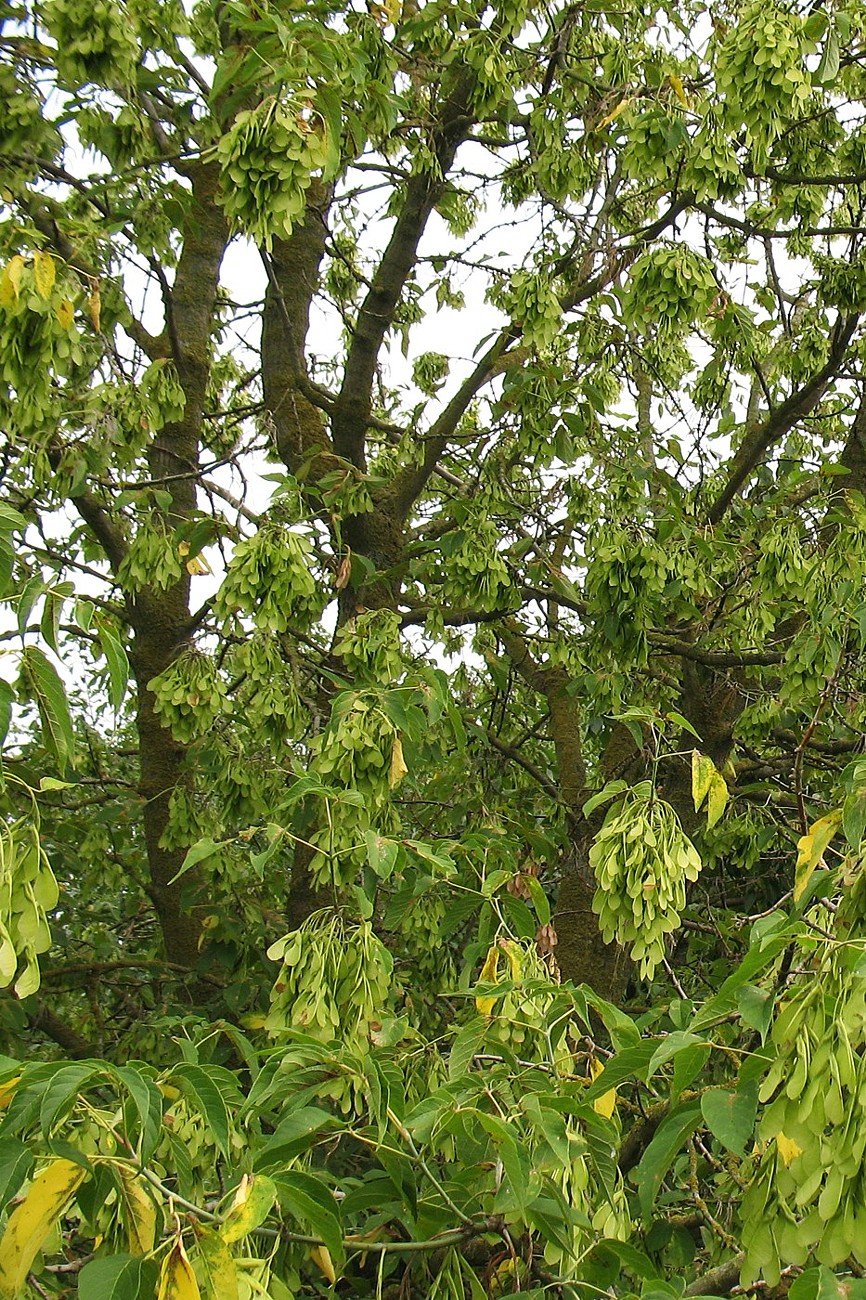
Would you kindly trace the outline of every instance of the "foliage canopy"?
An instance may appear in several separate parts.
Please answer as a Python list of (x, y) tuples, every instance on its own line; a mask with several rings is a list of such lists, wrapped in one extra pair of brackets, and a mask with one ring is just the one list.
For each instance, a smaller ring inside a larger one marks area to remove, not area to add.
[(727, 1294), (736, 1284), (790, 1287), (793, 1300), (859, 1295), (866, 1262), (866, 761), (860, 756), (866, 711), (866, 332), (866, 6), (763, 3), (455, 2), (4, 0), (0, 3), (0, 419), (1, 734), (0, 940), (0, 1296), (237, 1298), (342, 1295), (444, 1299)]

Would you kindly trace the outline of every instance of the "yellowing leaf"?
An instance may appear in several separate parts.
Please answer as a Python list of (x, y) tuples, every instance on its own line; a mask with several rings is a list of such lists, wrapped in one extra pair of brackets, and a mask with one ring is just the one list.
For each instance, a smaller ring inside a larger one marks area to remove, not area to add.
[(707, 800), (707, 828), (712, 828), (722, 815), (728, 799), (728, 789), (725, 780), (718, 772), (714, 770)]
[(34, 1179), (24, 1200), (10, 1215), (0, 1245), (0, 1300), (15, 1300), (21, 1294), (33, 1261), (73, 1194), (88, 1175), (87, 1170), (67, 1159), (58, 1159), (53, 1161)]
[(244, 1175), (236, 1191), (233, 1202), (220, 1229), (220, 1234), (224, 1243), (228, 1244), (240, 1240), (260, 1225), (267, 1218), (276, 1198), (276, 1187), (272, 1180), (264, 1175)]
[(118, 1164), (121, 1188), (121, 1203), (124, 1223), (126, 1228), (129, 1253), (138, 1256), (149, 1254), (153, 1249), (155, 1241), (157, 1222), (157, 1210), (153, 1200), (145, 1189), (141, 1176), (127, 1165)]
[(599, 1115), (605, 1118), (611, 1118), (616, 1108), (617, 1096), (617, 1091), (615, 1088), (609, 1090), (596, 1099), (592, 1102), (593, 1108)]
[(806, 888), (816, 867), (821, 863), (825, 852), (840, 826), (842, 818), (842, 809), (837, 809), (817, 820), (811, 827), (806, 834), (798, 840), (798, 854), (795, 870), (795, 881), (793, 895), (795, 901), (799, 900)]
[[(498, 977), (500, 950), (498, 944), (493, 944), (489, 950), (479, 976), (479, 982), (493, 984), (498, 983)], [(490, 1015), (496, 1000), (494, 997), (476, 997), (476, 1008), (481, 1015)]]
[(101, 295), (98, 281), (93, 281), (90, 294), (88, 295), (87, 305), (94, 331), (98, 333), (100, 331), (101, 309)]
[(50, 254), (38, 250), (33, 253), (33, 264), (34, 280), (37, 291), (43, 299), (48, 299), (55, 281), (56, 271), (54, 259)]
[(333, 1285), (336, 1281), (336, 1274), (330, 1253), (326, 1246), (315, 1246), (310, 1248), (310, 1256), (320, 1269), (329, 1283)]
[(695, 811), (699, 810), (710, 789), (713, 777), (716, 773), (716, 769), (712, 759), (695, 749), (692, 752), (692, 792)]
[[(617, 1099), (617, 1088), (612, 1088), (592, 1101), (594, 1111), (604, 1118), (611, 1118), (615, 1110)], [(591, 1059), (589, 1067), (590, 1077), (593, 1082), (602, 1072), (604, 1067), (601, 1062), (596, 1059)]]
[(631, 103), (633, 97), (627, 97), (618, 103), (616, 107), (598, 123), (597, 129), (600, 130), (611, 124), (617, 120)]
[(684, 91), (682, 79), (677, 74), (670, 74), (668, 79), (677, 99), (683, 107), (687, 109), (690, 107), (688, 99)]
[(0, 283), (0, 305), (7, 306), (17, 300), (20, 294), (20, 287), (24, 266), (24, 258), (20, 255), (15, 255), (4, 268)]
[(56, 316), (58, 321), (63, 329), (69, 329), (73, 322), (74, 316), (74, 308), (72, 302), (68, 299), (64, 299), (57, 305), (56, 312)]
[(711, 758), (695, 749), (692, 752), (692, 792), (695, 811), (699, 810), (705, 799), (707, 800), (707, 820), (708, 828), (714, 826), (721, 816), (728, 801), (728, 787), (723, 777), (717, 770)]
[(509, 963), (511, 980), (516, 983), (522, 979), (523, 955), (517, 943), (513, 940), (502, 940), (500, 946), (505, 953)]
[(239, 1288), (237, 1266), (230, 1252), (219, 1234), (209, 1227), (194, 1224), (199, 1249), (201, 1267), (200, 1271), (210, 1300), (238, 1300)]
[(8, 1080), (0, 1086), (0, 1110), (4, 1109), (8, 1106), (14, 1095), (21, 1076), (19, 1075)]
[(776, 1137), (776, 1144), (785, 1166), (788, 1167), (794, 1159), (801, 1155), (803, 1150), (796, 1141), (787, 1137), (783, 1132), (779, 1132)]
[(409, 772), (405, 763), (403, 754), (402, 743), (399, 736), (395, 736), (393, 740), (389, 776), (389, 784), (391, 789), (395, 788)]
[(163, 1261), (159, 1281), (158, 1300), (200, 1300), (200, 1291), (191, 1265), (185, 1251), (179, 1235)]

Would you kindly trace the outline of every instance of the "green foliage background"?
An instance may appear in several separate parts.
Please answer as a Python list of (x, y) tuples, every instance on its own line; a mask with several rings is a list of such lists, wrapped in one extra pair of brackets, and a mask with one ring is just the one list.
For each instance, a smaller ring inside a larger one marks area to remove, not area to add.
[(866, 824), (866, 399), (863, 382), (866, 7), (861, 2), (676, 4), (459, 2), (0, 0), (0, 663), (0, 1298), (284, 1300), (319, 1295), (438, 1300), (764, 1294), (857, 1300), (866, 1287), (866, 950), (863, 841)]

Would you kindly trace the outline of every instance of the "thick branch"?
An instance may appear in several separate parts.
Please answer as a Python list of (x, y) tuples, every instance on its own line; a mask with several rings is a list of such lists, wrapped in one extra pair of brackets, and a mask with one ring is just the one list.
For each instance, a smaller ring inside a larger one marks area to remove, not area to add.
[(328, 469), (327, 461), (316, 466), (317, 457), (333, 457), (332, 446), (323, 422), (321, 402), (307, 375), (305, 349), (311, 301), (317, 286), (327, 230), (325, 219), (331, 196), (331, 188), (314, 181), (303, 220), (295, 226), (290, 240), (274, 239), (272, 252), (264, 257), (269, 280), (263, 315), (261, 348), (263, 395), (273, 423), (273, 434), (279, 456), (292, 474), (304, 473), (314, 483)]
[(466, 68), (457, 77), (450, 94), (445, 94), (439, 120), (432, 132), (433, 162), (409, 180), (404, 200), (392, 234), (359, 312), (345, 365), (343, 381), (332, 418), (332, 433), (335, 451), (361, 469), (365, 469), (365, 436), (372, 404), (372, 388), (377, 362), (385, 335), (392, 322), (403, 290), (417, 258), (418, 245), (432, 211), (440, 196), (455, 155), (471, 124), (468, 108), (475, 75)]
[(748, 431), (730, 463), (724, 487), (707, 513), (708, 522), (715, 524), (719, 523), (742, 487), (770, 448), (790, 431), (797, 422), (809, 414), (820, 400), (829, 382), (839, 370), (859, 320), (858, 314), (838, 318), (832, 332), (830, 355), (826, 364), (808, 383), (787, 398), (761, 425)]
[(46, 1004), (40, 1004), (35, 1012), (31, 1013), (29, 1019), (30, 1028), (42, 1033), (56, 1043), (73, 1059), (84, 1059), (96, 1057), (100, 1054), (96, 1048), (56, 1015)]

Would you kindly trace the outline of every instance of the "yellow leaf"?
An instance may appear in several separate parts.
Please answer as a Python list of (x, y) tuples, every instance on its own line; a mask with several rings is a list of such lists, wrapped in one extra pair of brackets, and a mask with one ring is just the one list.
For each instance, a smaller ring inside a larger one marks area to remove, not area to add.
[(34, 280), (37, 291), (42, 298), (48, 300), (55, 281), (56, 271), (54, 259), (50, 254), (38, 250), (33, 253), (33, 264)]
[(522, 978), (523, 955), (517, 943), (512, 940), (503, 940), (500, 944), (501, 948), (505, 952), (509, 962), (511, 979), (516, 983), (520, 982)]
[(333, 1285), (336, 1281), (336, 1275), (330, 1253), (326, 1246), (315, 1246), (310, 1248), (310, 1256), (320, 1269), (329, 1283)]
[(722, 815), (728, 799), (728, 790), (725, 779), (714, 769), (707, 799), (707, 828), (712, 828)]
[[(592, 1102), (593, 1109), (604, 1118), (611, 1118), (615, 1110), (617, 1099), (617, 1089), (613, 1087)], [(594, 1081), (602, 1072), (604, 1067), (601, 1062), (593, 1058), (590, 1062), (589, 1070), (591, 1080)]]
[(159, 1281), (158, 1300), (200, 1300), (200, 1291), (191, 1265), (184, 1249), (182, 1240), (179, 1235), (173, 1243), (170, 1251), (163, 1260)]
[[(498, 975), (500, 951), (498, 944), (493, 944), (489, 950), (479, 976), (479, 983), (485, 983), (494, 984), (498, 983)], [(483, 1015), (490, 1015), (496, 1000), (494, 997), (476, 997), (476, 1006), (479, 1013)]]
[(617, 1091), (615, 1088), (609, 1090), (593, 1101), (593, 1109), (601, 1116), (605, 1118), (611, 1118), (616, 1108), (617, 1096)]
[(627, 97), (621, 101), (615, 108), (598, 123), (597, 129), (600, 130), (610, 125), (617, 120), (631, 103), (634, 97)]
[(824, 854), (839, 828), (842, 818), (842, 809), (837, 809), (817, 820), (811, 827), (806, 834), (798, 840), (798, 855), (795, 868), (794, 901), (798, 901), (804, 892), (815, 869), (822, 862)]
[(801, 1155), (803, 1150), (796, 1141), (787, 1137), (783, 1132), (779, 1132), (776, 1137), (776, 1144), (785, 1166), (788, 1167), (794, 1159)]
[(6, 265), (0, 278), (0, 304), (7, 306), (16, 301), (20, 294), (20, 287), (24, 266), (24, 257), (16, 254)]
[(707, 800), (707, 828), (712, 828), (722, 815), (728, 799), (728, 790), (726, 782), (715, 766), (711, 758), (695, 749), (692, 752), (692, 792), (695, 811), (699, 810), (705, 799)]
[(692, 752), (692, 792), (695, 811), (699, 810), (710, 789), (713, 777), (716, 773), (716, 769), (712, 759), (695, 749)]
[(687, 109), (690, 107), (688, 98), (685, 94), (682, 80), (677, 74), (670, 74), (668, 79), (677, 99), (683, 107)]
[(393, 740), (389, 776), (389, 784), (391, 789), (395, 788), (409, 772), (405, 763), (403, 754), (402, 743), (399, 736), (395, 736)]
[(153, 1200), (145, 1189), (141, 1176), (128, 1165), (117, 1164), (121, 1187), (121, 1203), (124, 1223), (126, 1228), (129, 1253), (138, 1256), (149, 1254), (154, 1248), (157, 1224), (157, 1210)]
[(193, 1224), (199, 1246), (201, 1267), (200, 1272), (211, 1300), (238, 1300), (239, 1290), (237, 1266), (230, 1252), (221, 1237), (213, 1229), (197, 1224)]
[(4, 1109), (8, 1106), (14, 1095), (21, 1076), (19, 1075), (8, 1080), (0, 1086), (0, 1110)]
[(24, 1200), (10, 1215), (0, 1245), (0, 1300), (16, 1300), (20, 1295), (33, 1262), (48, 1235), (76, 1190), (88, 1175), (87, 1169), (68, 1159), (58, 1159), (53, 1161), (34, 1179)]
[(74, 316), (74, 308), (72, 302), (68, 299), (64, 299), (57, 305), (56, 312), (56, 316), (58, 321), (63, 329), (69, 329), (73, 322)]
[(260, 1225), (267, 1218), (276, 1198), (276, 1187), (272, 1180), (264, 1175), (248, 1175), (244, 1174), (238, 1186), (233, 1202), (220, 1229), (220, 1234), (224, 1243), (228, 1244), (240, 1240)]
[(98, 281), (93, 281), (90, 293), (87, 302), (88, 309), (93, 327), (95, 332), (99, 333), (100, 329), (101, 311), (101, 296)]

